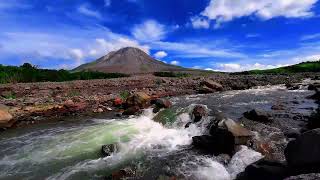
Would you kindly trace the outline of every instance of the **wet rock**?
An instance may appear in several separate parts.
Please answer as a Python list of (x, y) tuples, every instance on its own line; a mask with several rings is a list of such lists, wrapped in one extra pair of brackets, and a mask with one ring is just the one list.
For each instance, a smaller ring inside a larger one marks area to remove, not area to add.
[(15, 120), (13, 120), (13, 116), (5, 109), (6, 108), (0, 107), (0, 128), (8, 128), (12, 126), (15, 122)]
[(285, 150), (285, 156), (289, 166), (297, 168), (303, 168), (316, 166), (320, 166), (320, 155), (319, 157), (320, 151), (320, 129), (315, 129), (304, 133), (296, 139), (294, 140), (289, 142)]
[(160, 123), (164, 125), (168, 123), (174, 123), (172, 122), (176, 121), (177, 115), (174, 110), (170, 109), (165, 109), (161, 111), (152, 119), (156, 122)]
[[(252, 132), (242, 126), (231, 119), (227, 119), (220, 122), (219, 121), (219, 125), (220, 129), (222, 127), (226, 128), (229, 132), (231, 132), (235, 139), (235, 144), (238, 145), (246, 145), (251, 138), (252, 138), (253, 134)], [(210, 133), (212, 134), (216, 132), (215, 131), (214, 129), (210, 129)]]
[(123, 115), (136, 115), (140, 113), (141, 111), (140, 107), (138, 106), (132, 106), (130, 107), (125, 110), (124, 111), (122, 114)]
[(213, 154), (216, 156), (220, 154), (225, 154), (232, 155), (234, 151), (235, 145), (235, 139), (231, 132), (225, 129), (217, 128), (212, 136), (206, 135), (200, 136), (196, 136), (192, 138), (193, 142), (192, 143), (195, 148), (202, 150), (205, 152)]
[(304, 174), (293, 176), (288, 177), (283, 180), (319, 180), (320, 178), (320, 174), (312, 173), (310, 174)]
[(281, 104), (276, 104), (272, 106), (271, 109), (274, 110), (278, 111), (287, 109), (285, 107), (285, 105)]
[(103, 145), (101, 149), (101, 152), (104, 157), (110, 156), (112, 153), (117, 152), (118, 152), (118, 144), (110, 144), (106, 145)]
[(300, 134), (299, 130), (295, 129), (290, 129), (286, 131), (285, 130), (284, 134), (287, 138), (291, 138), (295, 139), (299, 137), (300, 135)]
[(320, 108), (318, 108), (315, 112), (314, 111), (308, 119), (307, 127), (306, 127), (307, 129), (305, 130), (310, 130), (320, 128)]
[(144, 108), (148, 106), (150, 102), (151, 98), (150, 96), (143, 92), (137, 92), (133, 94), (128, 97), (126, 101), (126, 105), (129, 107), (133, 106), (137, 106), (141, 108)]
[(316, 92), (315, 94), (310, 96), (309, 98), (311, 99), (318, 100), (319, 102), (320, 98), (320, 91), (317, 87)]
[(111, 175), (112, 176), (110, 176), (105, 179), (110, 180), (121, 180), (129, 178), (133, 178), (135, 177), (135, 173), (130, 167), (126, 167), (128, 168), (121, 169), (118, 171), (113, 172)]
[(245, 171), (241, 173), (238, 175), (237, 180), (258, 180), (256, 179), (263, 180), (283, 180), (287, 175), (288, 174), (286, 165), (279, 162), (269, 161), (262, 159), (246, 167)]
[(269, 123), (273, 122), (273, 119), (271, 119), (271, 115), (268, 113), (264, 111), (256, 109), (254, 109), (250, 111), (244, 113), (244, 117), (250, 120), (251, 120), (264, 123)]
[(196, 105), (193, 110), (192, 113), (193, 117), (194, 117), (193, 121), (195, 122), (199, 122), (202, 118), (202, 117), (207, 116), (207, 111), (205, 107), (200, 105)]
[(156, 107), (161, 108), (169, 108), (173, 105), (172, 104), (169, 100), (165, 99), (156, 99), (154, 103)]
[(293, 84), (289, 83), (287, 84), (286, 85), (287, 89), (290, 90), (296, 90), (300, 89), (300, 85), (298, 84)]

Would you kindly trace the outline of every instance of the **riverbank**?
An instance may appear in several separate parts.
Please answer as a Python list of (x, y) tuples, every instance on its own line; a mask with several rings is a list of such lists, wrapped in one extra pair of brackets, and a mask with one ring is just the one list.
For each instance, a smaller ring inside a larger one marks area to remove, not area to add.
[[(124, 111), (116, 105), (115, 99), (124, 99), (130, 93), (142, 91), (149, 95), (153, 99), (167, 97), (205, 93), (210, 93), (218, 91), (239, 90), (248, 89), (257, 86), (297, 83), (306, 78), (314, 78), (319, 76), (319, 74), (313, 73), (298, 73), (300, 74), (280, 75), (240, 75), (218, 74), (213, 74), (209, 76), (193, 76), (182, 78), (168, 78), (156, 77), (152, 75), (143, 75), (124, 78), (104, 80), (70, 81), (71, 82), (53, 83), (49, 82), (43, 83), (5, 84), (0, 85), (0, 100), (1, 108), (6, 110), (13, 116), (12, 125), (5, 128), (26, 126), (27, 125), (61, 119), (68, 117), (89, 116), (94, 116), (98, 114), (111, 112), (115, 114)], [(204, 82), (209, 81), (209, 84)]]

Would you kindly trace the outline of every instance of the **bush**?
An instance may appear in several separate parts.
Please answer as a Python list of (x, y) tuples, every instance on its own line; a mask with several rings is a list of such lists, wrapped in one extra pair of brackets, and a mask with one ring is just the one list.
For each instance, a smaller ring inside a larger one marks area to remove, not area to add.
[(103, 79), (115, 78), (124, 77), (128, 77), (129, 75), (118, 73), (112, 73), (90, 72), (74, 72), (74, 73), (64, 70), (58, 70), (40, 69), (28, 63), (26, 63), (19, 67), (13, 66), (6, 66), (0, 65), (0, 83), (16, 83), (39, 82), (59, 82), (77, 80)]
[(190, 76), (190, 74), (179, 72), (157, 72), (153, 73), (155, 75), (153, 76), (164, 77), (186, 77)]

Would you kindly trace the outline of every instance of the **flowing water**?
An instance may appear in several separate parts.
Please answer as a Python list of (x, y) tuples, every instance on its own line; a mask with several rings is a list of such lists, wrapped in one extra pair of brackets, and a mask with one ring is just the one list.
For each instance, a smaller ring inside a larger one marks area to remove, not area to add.
[[(62, 122), (44, 125), (38, 125), (30, 128), (10, 130), (0, 134), (0, 179), (102, 179), (112, 172), (129, 166), (134, 168), (141, 179), (162, 179), (166, 177), (177, 176), (183, 179), (198, 179), (227, 180), (232, 179), (248, 165), (263, 157), (260, 154), (243, 146), (232, 158), (229, 164), (224, 164), (216, 157), (201, 154), (190, 148), (193, 136), (201, 135), (206, 133), (206, 126), (209, 121), (210, 117), (197, 124), (193, 124), (185, 130), (184, 126), (191, 120), (189, 113), (195, 103), (207, 105), (208, 109), (218, 109), (224, 112), (227, 116), (236, 120), (241, 117), (242, 113), (253, 108), (269, 109), (276, 102), (287, 102), (287, 106), (296, 112), (310, 114), (312, 108), (316, 107), (313, 101), (304, 98), (313, 92), (305, 90), (289, 91), (279, 86), (274, 86), (241, 91), (235, 91), (206, 95), (197, 95), (171, 98), (174, 103), (173, 111), (176, 116), (175, 121), (163, 125), (152, 120), (155, 115), (151, 109), (147, 109), (141, 116), (122, 119), (101, 118)], [(119, 151), (108, 157), (102, 158), (100, 152), (102, 144), (119, 143)], [(292, 102), (300, 101), (298, 105)]]

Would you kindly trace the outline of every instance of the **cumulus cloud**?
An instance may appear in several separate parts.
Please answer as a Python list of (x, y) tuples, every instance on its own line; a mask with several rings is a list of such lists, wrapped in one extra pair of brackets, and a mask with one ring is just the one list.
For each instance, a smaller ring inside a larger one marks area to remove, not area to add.
[(210, 23), (208, 19), (202, 17), (196, 16), (194, 17), (193, 18), (192, 16), (191, 21), (193, 28), (198, 29), (205, 28), (203, 29), (208, 29), (210, 27)]
[(175, 65), (179, 65), (181, 63), (178, 61), (171, 61), (170, 64)]
[(250, 64), (244, 64), (230, 63), (226, 63), (224, 64), (217, 64), (216, 67), (215, 71), (230, 72), (237, 72), (251, 70), (260, 70), (276, 68), (284, 66), (288, 66), (290, 64), (279, 64), (275, 65), (263, 64), (258, 63)]
[(159, 51), (155, 53), (154, 56), (156, 58), (160, 59), (166, 57), (168, 54), (164, 51)]
[(71, 49), (70, 52), (71, 57), (75, 59), (75, 64), (74, 62), (73, 66), (78, 66), (84, 63), (83, 60), (84, 56), (84, 52), (80, 49)]
[(132, 34), (137, 40), (145, 42), (149, 42), (156, 41), (160, 40), (164, 38), (166, 34), (165, 26), (161, 24), (156, 21), (152, 20), (148, 20), (140, 24), (136, 25), (132, 30)]
[(216, 21), (215, 28), (219, 27), (221, 23), (234, 20), (232, 19), (253, 15), (265, 20), (271, 19), (275, 17), (298, 18), (312, 17), (314, 14), (311, 10), (313, 6), (318, 0), (211, 0), (210, 3), (201, 14), (203, 16)]
[(95, 41), (95, 45), (90, 49), (89, 54), (91, 56), (96, 57), (103, 56), (112, 51), (115, 51), (125, 47), (135, 47), (140, 49), (149, 54), (150, 47), (146, 45), (140, 45), (137, 41), (124, 37), (119, 36), (118, 38), (112, 39), (97, 38)]
[(87, 4), (83, 4), (79, 6), (77, 10), (80, 13), (86, 16), (93, 17), (99, 19), (103, 18), (102, 17), (102, 15), (98, 12), (100, 11), (93, 10), (89, 8)]

